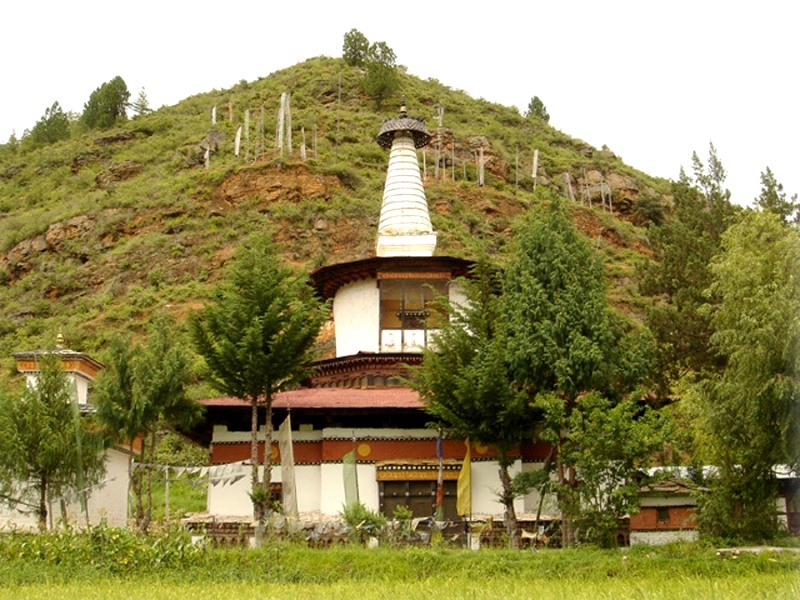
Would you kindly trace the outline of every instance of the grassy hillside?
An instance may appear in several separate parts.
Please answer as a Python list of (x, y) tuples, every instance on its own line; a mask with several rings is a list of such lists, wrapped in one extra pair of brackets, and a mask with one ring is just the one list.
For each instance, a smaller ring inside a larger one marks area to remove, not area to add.
[[(154, 312), (169, 311), (180, 319), (200, 305), (241, 238), (258, 229), (272, 228), (289, 262), (307, 269), (372, 255), (388, 154), (374, 140), (382, 121), (397, 115), (399, 102), (389, 101), (380, 109), (360, 91), (361, 72), (338, 59), (320, 57), (227, 90), (213, 90), (131, 120), (112, 130), (96, 131), (26, 154), (0, 147), (0, 357), (3, 380), (13, 373), (10, 352), (49, 347), (60, 330), (71, 348), (100, 356), (112, 332), (140, 332)], [(426, 188), (439, 241), (437, 255), (472, 256), (480, 244), (501, 258), (516, 215), (537, 205), (544, 193), (566, 194), (565, 180), (573, 185), (575, 220), (607, 260), (612, 302), (634, 317), (641, 312), (632, 266), (648, 256), (646, 216), (667, 203), (668, 182), (650, 177), (621, 162), (609, 149), (596, 149), (535, 119), (525, 119), (516, 109), (472, 98), (435, 80), (424, 81), (403, 72), (401, 90), (411, 115), (424, 118), (435, 139), (425, 151)], [(292, 152), (275, 150), (276, 117), (282, 92), (291, 92)], [(235, 157), (234, 139), (249, 109), (250, 138)], [(485, 187), (477, 185), (477, 157), (482, 147), (486, 163)], [(219, 143), (206, 169), (202, 144), (209, 138)], [(540, 151), (536, 193), (531, 175), (533, 152)], [(602, 191), (610, 190), (614, 213), (600, 207)], [(443, 127), (437, 128), (436, 105), (444, 106)], [(439, 181), (435, 179), (437, 147), (440, 159)], [(218, 121), (212, 129), (211, 110), (216, 106)], [(300, 158), (304, 131), (307, 160)]]

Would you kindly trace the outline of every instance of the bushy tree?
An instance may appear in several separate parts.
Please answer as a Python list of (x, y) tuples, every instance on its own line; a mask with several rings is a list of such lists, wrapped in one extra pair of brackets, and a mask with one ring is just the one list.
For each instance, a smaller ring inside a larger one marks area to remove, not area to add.
[(636, 224), (641, 226), (645, 226), (651, 224), (658, 226), (664, 223), (666, 215), (666, 210), (664, 204), (657, 196), (648, 194), (642, 194), (636, 200), (633, 207), (632, 215)]
[(538, 210), (529, 212), (517, 233), (510, 263), (504, 277), (503, 294), (503, 323), (507, 334), (506, 355), (513, 377), (533, 398), (540, 393), (553, 393), (572, 404), (581, 392), (593, 389), (602, 382), (607, 349), (612, 338), (611, 334), (603, 267), (587, 240), (573, 227), (562, 201), (554, 200)]
[(85, 105), (81, 119), (85, 126), (91, 129), (97, 128), (102, 129), (110, 127), (119, 121), (123, 121), (127, 118), (126, 109), (130, 95), (127, 86), (122, 78), (118, 76), (108, 82), (104, 83), (91, 94), (89, 99)]
[[(525, 439), (547, 439), (556, 449), (545, 466), (544, 475), (555, 472), (559, 480), (556, 489), (562, 509), (566, 542), (571, 542), (572, 519), (586, 519), (578, 491), (589, 488), (595, 480), (587, 480), (585, 489), (578, 487), (580, 474), (601, 477), (580, 462), (579, 449), (593, 432), (583, 436), (581, 427), (570, 433), (568, 426), (582, 414), (578, 398), (592, 391), (605, 398), (610, 408), (622, 401), (649, 372), (652, 343), (646, 331), (638, 332), (612, 313), (607, 305), (603, 267), (586, 239), (575, 230), (562, 203), (556, 200), (527, 215), (519, 225), (508, 268), (501, 278), (489, 278), (483, 266), (466, 285), (468, 304), (447, 309), (451, 317), (436, 340), (435, 350), (428, 350), (415, 383), (432, 415), (451, 434), (493, 445), (497, 450), (502, 488), (501, 497), (507, 512), (510, 541), (517, 536), (513, 499), (544, 480), (519, 474), (512, 482), (508, 473), (512, 452)], [(593, 515), (618, 515), (619, 502), (601, 504)], [(636, 448), (632, 445), (607, 454), (611, 461)], [(561, 425), (542, 419), (544, 411), (553, 416), (556, 405)], [(591, 419), (592, 431), (613, 426)], [(636, 463), (638, 455), (628, 460)]]
[(375, 99), (376, 105), (379, 109), (383, 101), (396, 93), (400, 86), (400, 82), (397, 70), (395, 52), (384, 42), (377, 42), (370, 45), (367, 57), (367, 69), (362, 84), (363, 91)]
[(639, 491), (646, 477), (646, 469), (652, 462), (656, 452), (662, 449), (668, 432), (668, 420), (659, 417), (656, 411), (627, 397), (616, 404), (596, 393), (590, 393), (581, 397), (569, 415), (562, 400), (553, 395), (542, 395), (536, 401), (544, 416), (543, 439), (551, 443), (560, 455), (562, 464), (574, 469), (575, 481), (561, 481), (555, 488), (562, 499), (562, 507), (573, 516), (573, 523), (580, 541), (607, 547), (615, 547), (621, 519), (639, 511)]
[(58, 355), (51, 353), (41, 354), (39, 362), (41, 369), (35, 385), (28, 386), (22, 397), (0, 395), (0, 499), (11, 506), (23, 506), (36, 514), (40, 530), (47, 530), (48, 506), (51, 501), (79, 499), (85, 507), (87, 489), (99, 481), (104, 473), (104, 439), (88, 417), (81, 417), (77, 405), (77, 391), (61, 367)]
[[(274, 394), (294, 383), (305, 374), (312, 345), (327, 314), (326, 308), (313, 293), (305, 277), (296, 275), (283, 263), (277, 250), (267, 235), (256, 235), (240, 249), (225, 279), (216, 289), (213, 301), (191, 319), (191, 329), (196, 348), (206, 361), (210, 383), (221, 392), (248, 401), (251, 406), (251, 451), (252, 479), (251, 495), (255, 517), (262, 525), (270, 507), (272, 422), (272, 405)], [(263, 457), (263, 476), (259, 478), (259, 406), (265, 409), (266, 436)]]
[(185, 389), (191, 375), (187, 350), (177, 341), (175, 321), (167, 317), (160, 317), (151, 325), (146, 345), (133, 344), (130, 340), (116, 336), (112, 339), (107, 369), (100, 373), (94, 394), (98, 418), (112, 436), (122, 442), (126, 440), (132, 453), (136, 439), (141, 441), (140, 464), (146, 466), (131, 473), (131, 484), (136, 504), (136, 520), (141, 530), (147, 531), (152, 517), (152, 468), (156, 449), (157, 433), (164, 428), (189, 427), (200, 417), (201, 407), (186, 396)]
[(344, 35), (343, 58), (347, 64), (353, 66), (366, 66), (366, 72), (361, 82), (361, 87), (366, 94), (373, 97), (379, 110), (385, 99), (395, 94), (399, 88), (400, 83), (397, 71), (396, 56), (393, 50), (383, 41), (370, 44), (367, 38), (359, 30), (353, 29)]
[(538, 96), (534, 96), (530, 101), (525, 116), (530, 119), (531, 117), (540, 119), (546, 123), (549, 123), (550, 116), (542, 100)]
[(33, 149), (42, 147), (70, 138), (70, 120), (69, 115), (65, 113), (57, 101), (52, 106), (45, 110), (43, 117), (36, 123), (32, 129), (24, 134), (21, 143), (22, 149)]
[[(564, 422), (569, 424), (580, 396), (595, 390), (614, 403), (624, 398), (649, 372), (650, 341), (646, 332), (638, 332), (610, 311), (607, 300), (603, 266), (589, 243), (573, 226), (562, 201), (554, 200), (537, 211), (529, 213), (519, 229), (503, 284), (502, 325), (505, 331), (505, 358), (513, 385), (527, 394), (529, 403), (534, 406), (543, 398), (556, 399), (562, 406)], [(562, 529), (565, 544), (569, 545), (573, 538), (572, 520), (580, 515), (580, 506), (574, 504), (568, 490), (577, 486), (577, 464), (570, 463), (568, 449), (577, 443), (566, 428), (551, 433), (559, 438), (560, 450), (547, 468), (555, 471), (559, 484), (558, 489), (563, 518)]]
[(344, 35), (343, 52), (343, 58), (348, 65), (353, 66), (363, 66), (366, 62), (368, 57), (370, 45), (368, 40), (361, 32), (356, 29), (352, 29)]
[(512, 453), (521, 442), (532, 437), (535, 415), (528, 405), (527, 396), (515, 387), (509, 379), (505, 361), (505, 333), (499, 322), (500, 282), (498, 275), (486, 262), (479, 262), (475, 268), (472, 279), (461, 280), (468, 302), (454, 305), (445, 299), (439, 299), (449, 317), (435, 337), (435, 349), (425, 349), (422, 367), (415, 372), (413, 387), (418, 390), (428, 412), (448, 435), (490, 445), (496, 449), (501, 486), (500, 499), (506, 510), (506, 525), (510, 543), (514, 548), (520, 543), (514, 501), (520, 490), (514, 487), (509, 470), (515, 459)]
[(794, 230), (782, 224), (777, 214), (751, 212), (722, 236), (721, 252), (710, 264), (712, 279), (708, 295), (717, 300), (706, 308), (714, 330), (711, 340), (714, 349), (724, 357), (726, 364), (721, 374), (705, 378), (697, 387), (695, 414), (698, 431), (697, 453), (717, 470), (708, 482), (712, 492), (701, 502), (700, 521), (701, 531), (714, 536), (758, 542), (773, 537), (777, 530), (775, 503), (776, 485), (773, 466), (781, 464), (796, 468), (800, 461), (800, 301), (800, 240)]

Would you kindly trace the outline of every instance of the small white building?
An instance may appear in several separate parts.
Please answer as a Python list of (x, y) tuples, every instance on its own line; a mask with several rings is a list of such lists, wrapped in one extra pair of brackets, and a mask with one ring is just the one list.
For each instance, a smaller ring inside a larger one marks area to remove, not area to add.
[[(119, 447), (113, 446), (105, 450), (105, 474), (102, 481), (89, 490), (85, 514), (79, 502), (75, 501), (66, 504), (66, 516), (69, 523), (78, 526), (86, 525), (87, 513), (90, 524), (106, 523), (115, 526), (127, 526), (127, 507), (130, 457), (127, 451)], [(35, 386), (40, 372), (40, 362), (43, 355), (50, 354), (57, 355), (73, 389), (72, 393), (82, 414), (92, 412), (95, 408), (91, 405), (89, 392), (90, 384), (104, 366), (88, 355), (59, 347), (53, 351), (14, 352), (18, 371), (26, 375), (28, 386)], [(10, 508), (3, 503), (0, 507), (0, 529), (11, 527), (35, 530), (38, 526), (36, 515), (21, 507)], [(48, 526), (52, 528), (63, 517), (60, 499), (53, 498), (48, 509)]]

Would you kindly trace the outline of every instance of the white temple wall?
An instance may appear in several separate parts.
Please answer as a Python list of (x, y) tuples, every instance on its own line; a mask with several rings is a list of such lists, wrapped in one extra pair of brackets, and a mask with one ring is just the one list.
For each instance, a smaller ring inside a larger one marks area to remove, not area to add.
[[(333, 517), (338, 516), (342, 511), (345, 504), (343, 463), (326, 463), (321, 466), (320, 505), (319, 512), (325, 515)], [(357, 464), (357, 471), (359, 495), (359, 501), (371, 510), (379, 511), (379, 500), (378, 485), (376, 479), (376, 470), (374, 464)], [(298, 495), (302, 496), (303, 491), (298, 489)]]
[[(499, 464), (495, 461), (475, 461), (473, 454), (472, 469), (472, 509), (474, 515), (484, 515), (498, 517), (502, 517), (505, 508), (500, 501), (498, 494), (501, 488), (501, 484), (499, 476)], [(509, 473), (512, 478), (521, 471), (521, 461), (517, 460), (509, 469)], [(518, 515), (524, 511), (524, 498), (517, 498), (514, 502), (515, 511)]]
[[(540, 494), (535, 488), (523, 497), (523, 509), (525, 513), (531, 514), (535, 514), (539, 511)], [(546, 516), (560, 515), (557, 499), (555, 494), (545, 494), (544, 500), (541, 507), (541, 515)], [(544, 462), (538, 463), (524, 463), (521, 471), (526, 472), (541, 471), (544, 467)], [(553, 473), (550, 479), (555, 481), (556, 477)]]
[[(296, 467), (295, 472), (298, 501), (298, 510), (300, 513), (321, 512), (321, 507), (320, 503), (322, 498), (321, 479), (321, 465), (302, 465)], [(278, 471), (280, 474), (280, 467)]]
[[(299, 513), (318, 513), (331, 517), (339, 516), (345, 503), (343, 466), (341, 462), (326, 462), (319, 465), (299, 465), (295, 467)], [(227, 483), (208, 486), (208, 511), (215, 515), (248, 517), (252, 515), (252, 505), (249, 498), (250, 482), (250, 467), (244, 463), (234, 463), (230, 465), (216, 465), (210, 477), (221, 474)], [(497, 496), (500, 486), (498, 462), (494, 460), (479, 460), (473, 453), (472, 470), (472, 500), (473, 514), (502, 518), (504, 509)], [(437, 433), (430, 429), (373, 429), (328, 428), (309, 432), (292, 431), (294, 442), (345, 439), (355, 435), (357, 439), (435, 439)], [(380, 507), (379, 488), (375, 463), (359, 461), (357, 468), (360, 501), (369, 509), (378, 511)], [(249, 441), (249, 432), (229, 431), (223, 426), (216, 426), (212, 443)], [(515, 508), (518, 513), (533, 512), (538, 504), (538, 496), (531, 494), (515, 500)], [(509, 468), (512, 477), (524, 469), (535, 468), (518, 460)], [(273, 465), (272, 482), (281, 482), (280, 465)], [(237, 473), (246, 476), (231, 484)]]
[[(91, 490), (87, 505), (90, 525), (96, 525), (104, 522), (112, 526), (125, 526), (127, 522), (127, 510), (129, 479), (128, 453), (112, 447), (106, 450), (106, 472), (101, 482)], [(27, 507), (10, 508), (3, 503), (0, 507), (0, 530), (11, 528), (33, 531), (39, 529), (36, 515)], [(79, 501), (76, 500), (67, 504), (67, 520), (69, 524), (79, 527), (86, 526), (86, 516), (82, 509)], [(56, 499), (48, 505), (48, 528), (57, 526), (63, 517), (59, 501)], [(38, 501), (29, 494), (26, 500), (32, 504)]]
[[(332, 517), (339, 516), (345, 503), (343, 467), (342, 463), (324, 463), (320, 465), (296, 467), (298, 509), (300, 513), (318, 513)], [(208, 485), (208, 512), (219, 516), (248, 518), (252, 516), (252, 504), (249, 497), (250, 485), (249, 466), (242, 469), (246, 476), (235, 482), (223, 481)], [(472, 461), (473, 514), (502, 517), (504, 510), (498, 499), (497, 492), (500, 487), (497, 461), (480, 462)], [(359, 499), (369, 510), (380, 511), (379, 487), (374, 463), (357, 464)], [(281, 482), (280, 468), (276, 465), (272, 471), (272, 482)], [(515, 509), (519, 514), (525, 511), (524, 499), (515, 499)], [(519, 463), (511, 468), (512, 476), (519, 471)]]
[[(126, 452), (113, 447), (106, 450), (105, 457), (106, 472), (102, 483), (93, 489), (89, 498), (88, 507), (90, 522), (96, 524), (103, 521), (112, 526), (127, 526), (127, 515), (129, 480), (129, 463), (130, 455)], [(79, 506), (73, 506), (77, 519), (79, 510)]]
[(251, 485), (251, 469), (249, 465), (240, 462), (227, 465), (216, 465), (210, 469), (207, 490), (207, 511), (214, 515), (228, 517), (241, 517), (245, 518), (253, 516), (253, 506), (249, 496)]
[(463, 286), (458, 282), (452, 280), (448, 288), (448, 297), (451, 303), (455, 305), (466, 305), (467, 301)]
[[(233, 463), (229, 465), (217, 465), (211, 469), (207, 495), (207, 509), (209, 513), (220, 516), (248, 518), (253, 516), (253, 507), (249, 495), (251, 487), (251, 467), (244, 463)], [(295, 469), (298, 503), (298, 512), (303, 513), (321, 512), (320, 502), (323, 497), (321, 486), (323, 465), (297, 465)], [(273, 465), (271, 479), (274, 484), (282, 482), (280, 465)], [(243, 476), (237, 480), (237, 475)]]
[(336, 341), (336, 357), (353, 355), (361, 351), (374, 353), (379, 351), (378, 345), (379, 319), (379, 289), (375, 280), (366, 280), (344, 285), (337, 291), (333, 306)]
[(89, 379), (76, 373), (73, 376), (76, 388), (77, 400), (79, 404), (88, 404), (88, 398), (90, 381)]
[[(74, 371), (66, 371), (65, 373), (67, 380), (74, 388), (70, 390), (74, 395), (79, 405), (84, 405), (88, 403), (88, 393), (91, 380), (82, 374)], [(31, 389), (37, 389), (40, 373), (37, 371), (26, 373), (26, 385)]]

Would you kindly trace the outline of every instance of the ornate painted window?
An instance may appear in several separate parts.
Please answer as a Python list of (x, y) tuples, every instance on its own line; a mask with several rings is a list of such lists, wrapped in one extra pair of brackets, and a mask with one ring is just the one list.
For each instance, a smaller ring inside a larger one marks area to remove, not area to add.
[(397, 352), (418, 351), (427, 346), (430, 340), (429, 332), (438, 329), (444, 316), (432, 303), (437, 296), (447, 294), (448, 278), (405, 278), (400, 274), (388, 274), (395, 277), (385, 277), (380, 279), (380, 310), (381, 352)]

